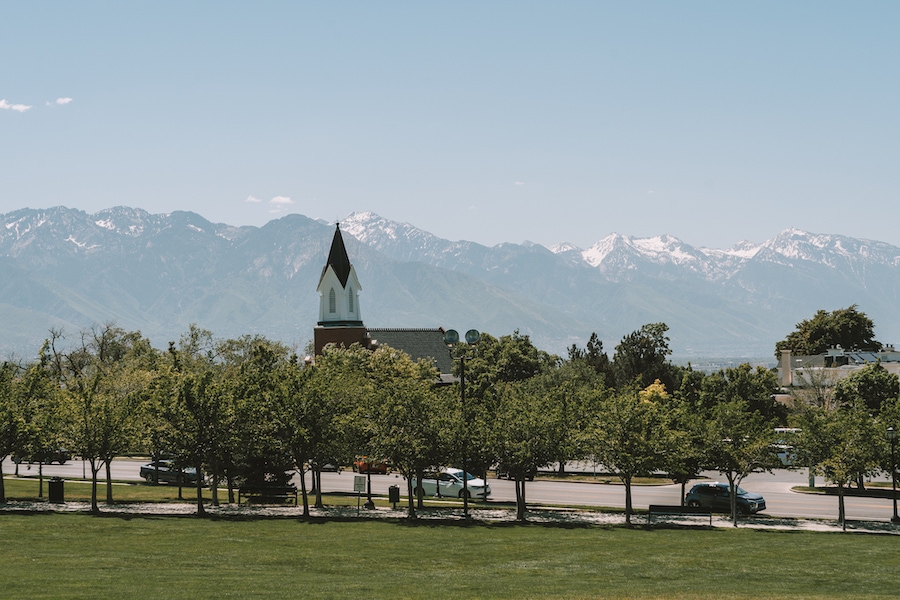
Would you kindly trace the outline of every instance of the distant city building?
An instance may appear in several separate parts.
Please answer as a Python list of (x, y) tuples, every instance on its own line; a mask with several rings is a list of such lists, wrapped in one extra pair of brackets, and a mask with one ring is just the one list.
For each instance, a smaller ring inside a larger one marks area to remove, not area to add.
[(879, 363), (889, 372), (900, 376), (900, 353), (890, 346), (881, 352), (847, 351), (837, 346), (820, 355), (792, 355), (791, 350), (783, 350), (778, 368), (779, 381), (782, 387), (803, 387), (813, 385), (832, 385), (838, 380), (848, 376), (870, 364)]

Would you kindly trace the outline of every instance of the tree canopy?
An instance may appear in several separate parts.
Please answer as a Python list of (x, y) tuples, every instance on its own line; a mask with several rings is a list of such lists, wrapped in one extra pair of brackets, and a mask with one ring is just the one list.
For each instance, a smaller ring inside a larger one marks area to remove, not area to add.
[(782, 350), (791, 350), (792, 353), (802, 355), (815, 355), (823, 353), (831, 347), (839, 346), (848, 350), (881, 351), (883, 345), (874, 338), (874, 322), (854, 304), (849, 307), (832, 311), (820, 310), (810, 319), (803, 320), (796, 325), (796, 329), (783, 340), (776, 343), (775, 352), (776, 359), (780, 356)]
[(868, 365), (846, 377), (837, 381), (834, 387), (834, 399), (838, 405), (846, 407), (866, 407), (870, 412), (878, 413), (886, 402), (896, 399), (900, 393), (900, 378), (895, 374), (889, 372), (878, 362)]
[[(588, 459), (623, 480), (627, 520), (632, 514), (631, 487), (635, 476), (664, 474), (683, 486), (705, 470), (719, 470), (728, 480), (733, 491), (747, 474), (777, 468), (775, 426), (791, 423), (804, 429), (797, 450), (809, 466), (839, 487), (873, 472), (891, 469), (886, 429), (900, 427), (900, 380), (876, 363), (841, 380), (834, 391), (837, 408), (810, 408), (804, 421), (803, 408), (777, 405), (773, 395), (778, 386), (773, 371), (744, 364), (709, 374), (670, 364), (666, 324), (655, 322), (624, 337), (611, 362), (594, 334), (584, 351), (572, 346), (567, 361), (536, 349), (527, 335), (485, 336), (479, 345), (456, 348), (457, 373), (467, 375), (454, 386), (441, 386), (434, 367), (384, 345), (374, 352), (354, 344), (348, 348), (328, 346), (314, 360), (302, 361), (289, 348), (256, 335), (223, 341), (194, 326), (165, 352), (154, 349), (138, 332), (127, 332), (110, 324), (85, 330), (64, 348), (65, 337), (54, 334), (31, 365), (0, 364), (0, 456), (34, 457), (47, 448), (68, 447), (91, 464), (92, 508), (96, 512), (96, 472), (124, 453), (142, 453), (197, 469), (197, 514), (204, 514), (202, 486), (210, 485), (215, 505), (219, 483), (227, 483), (231, 503), (235, 487), (285, 487), (299, 475), (305, 515), (309, 514), (305, 473), (312, 473), (317, 507), (322, 507), (321, 467), (349, 465), (359, 455), (387, 461), (406, 480), (410, 517), (423, 506), (413, 504), (413, 481), (422, 481), (425, 471), (454, 466), (485, 475), (494, 465), (516, 480), (517, 517), (526, 518), (526, 482), (540, 469)], [(732, 496), (731, 509), (737, 524), (737, 503)]]
[(668, 357), (672, 352), (669, 346), (668, 327), (664, 322), (647, 324), (629, 334), (616, 346), (613, 358), (613, 369), (615, 373), (616, 387), (622, 389), (630, 386), (639, 378), (639, 387), (644, 388), (659, 380), (669, 389), (674, 389), (680, 379), (679, 369), (669, 362)]

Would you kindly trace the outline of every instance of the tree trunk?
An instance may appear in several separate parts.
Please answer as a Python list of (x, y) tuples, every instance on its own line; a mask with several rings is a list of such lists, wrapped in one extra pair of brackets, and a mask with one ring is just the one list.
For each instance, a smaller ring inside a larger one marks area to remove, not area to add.
[(631, 485), (632, 478), (631, 475), (625, 475), (622, 477), (625, 488), (625, 511), (626, 525), (631, 526), (631, 518), (633, 510), (632, 502)]
[(730, 507), (733, 527), (738, 527), (738, 522), (736, 492), (736, 488), (734, 476), (732, 473), (726, 473), (729, 484)]
[(111, 505), (114, 503), (113, 498), (113, 494), (111, 476), (111, 458), (107, 458), (104, 462), (105, 466), (106, 478), (106, 504)]
[(2, 466), (2, 461), (0, 461), (0, 504), (6, 504), (5, 486), (3, 477)]
[(96, 459), (90, 457), (89, 462), (92, 474), (91, 491), (91, 513), (99, 513), (99, 507), (97, 499), (97, 483), (98, 477), (97, 477), (100, 467), (96, 462)]
[[(211, 479), (210, 483), (211, 487), (211, 499), (212, 505), (216, 507), (220, 505), (218, 494), (218, 486), (220, 478), (219, 469), (219, 462), (215, 461), (212, 466)], [(200, 474), (198, 472), (198, 479)]]
[(525, 487), (525, 482), (524, 477), (516, 477), (516, 491), (517, 513), (517, 520), (522, 521), (526, 521), (526, 510)]
[(408, 518), (413, 519), (417, 518), (415, 507), (414, 496), (413, 491), (412, 480), (408, 475), (407, 477), (408, 507)]
[(202, 464), (198, 463), (196, 466), (196, 485), (197, 507), (197, 516), (205, 516), (206, 512), (203, 502), (202, 489), (202, 480), (201, 476), (202, 470)]
[(846, 519), (844, 497), (844, 489), (843, 484), (839, 483), (838, 486), (838, 501), (839, 505), (838, 518), (840, 523), (842, 527), (842, 531), (846, 532)]
[[(416, 481), (415, 492), (417, 508), (422, 511), (424, 507), (424, 488), (422, 482), (424, 475), (424, 469), (420, 468), (416, 470)], [(439, 481), (437, 483), (439, 486)]]
[(681, 484), (681, 489), (680, 504), (683, 508), (685, 506), (686, 488), (687, 481), (682, 481)]
[(308, 494), (306, 486), (306, 481), (305, 477), (306, 471), (304, 467), (305, 462), (301, 462), (300, 465), (299, 471), (301, 486), (301, 493), (303, 505), (303, 517), (310, 517), (309, 511), (309, 507)]
[(322, 501), (321, 478), (321, 470), (317, 467), (312, 468), (313, 479), (316, 492), (315, 495), (315, 502), (314, 506), (318, 509), (325, 508)]

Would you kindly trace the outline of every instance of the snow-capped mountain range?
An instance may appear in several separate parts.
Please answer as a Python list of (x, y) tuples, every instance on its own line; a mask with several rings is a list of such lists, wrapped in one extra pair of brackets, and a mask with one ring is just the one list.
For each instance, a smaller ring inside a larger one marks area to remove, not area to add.
[[(550, 248), (531, 243), (485, 246), (472, 242), (443, 240), (410, 224), (391, 221), (368, 211), (350, 215), (339, 223), (363, 287), (363, 319), (372, 327), (474, 327), (500, 336), (519, 328), (543, 348), (562, 354), (572, 342), (581, 345), (596, 330), (611, 353), (620, 338), (645, 323), (663, 321), (669, 325), (672, 348), (678, 356), (767, 356), (796, 323), (820, 309), (830, 310), (856, 304), (875, 321), (877, 339), (888, 343), (900, 340), (900, 248), (881, 242), (789, 229), (758, 245), (743, 241), (726, 250), (694, 247), (668, 234), (646, 239), (611, 233), (586, 250), (564, 242)], [(311, 337), (318, 311), (317, 282), (334, 226), (294, 214), (255, 228), (215, 224), (194, 213), (151, 214), (137, 208), (117, 207), (92, 214), (59, 206), (46, 210), (23, 209), (0, 216), (0, 352), (32, 356), (51, 326), (69, 331), (113, 320), (126, 329), (139, 329), (161, 348), (195, 322), (224, 338), (256, 332), (301, 346)]]
[[(643, 239), (612, 232), (585, 250), (567, 242), (551, 246), (548, 251), (599, 269), (612, 279), (648, 263), (672, 266), (700, 274), (712, 281), (727, 279), (739, 271), (742, 265), (760, 255), (761, 260), (788, 264), (792, 261), (816, 262), (835, 268), (853, 268), (872, 261), (891, 267), (900, 267), (900, 248), (877, 241), (856, 239), (838, 235), (819, 235), (788, 228), (772, 239), (760, 244), (742, 241), (728, 249), (696, 248), (668, 234)], [(449, 242), (408, 224), (390, 221), (368, 211), (352, 214), (341, 222), (342, 228), (364, 243), (389, 254), (409, 253), (409, 260), (433, 259), (440, 254), (457, 256), (479, 245), (469, 242)]]

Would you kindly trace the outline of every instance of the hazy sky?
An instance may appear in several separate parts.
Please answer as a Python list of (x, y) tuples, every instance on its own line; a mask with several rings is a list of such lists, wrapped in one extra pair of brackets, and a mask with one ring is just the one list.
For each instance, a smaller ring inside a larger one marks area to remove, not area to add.
[(881, 2), (368, 2), (0, 2), (0, 212), (63, 205), (92, 212), (120, 204), (156, 212), (191, 209), (216, 222), (257, 225), (291, 212), (334, 221), (353, 211), (371, 211), (453, 240), (591, 244), (612, 231), (641, 237), (669, 233), (697, 246), (727, 247), (743, 239), (760, 242), (789, 227), (900, 243), (900, 2)]

